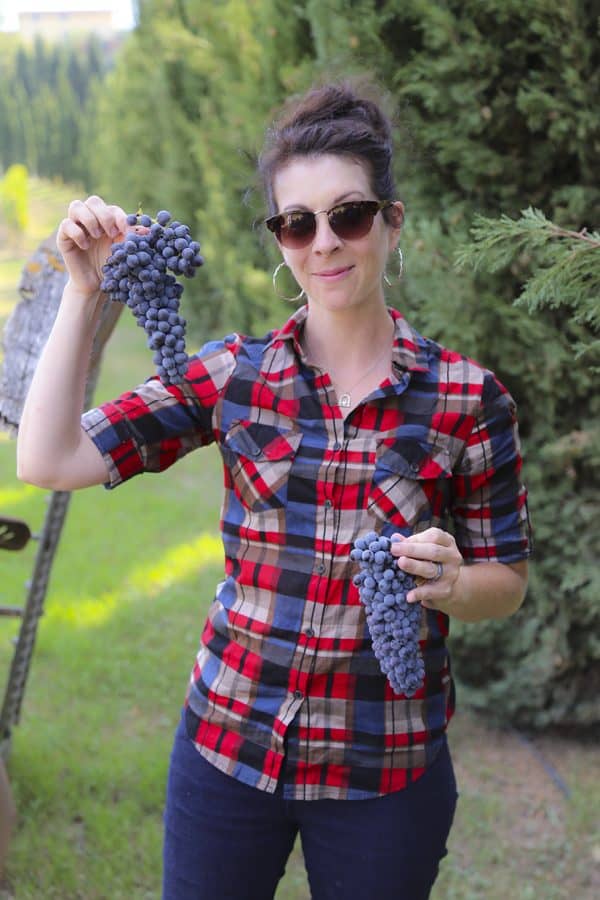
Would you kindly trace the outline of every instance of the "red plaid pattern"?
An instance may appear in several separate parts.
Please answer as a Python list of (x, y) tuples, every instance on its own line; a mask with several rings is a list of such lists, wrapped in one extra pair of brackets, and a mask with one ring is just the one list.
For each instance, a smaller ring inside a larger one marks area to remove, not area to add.
[(418, 335), (396, 310), (390, 309), (396, 327), (391, 376), (344, 420), (329, 377), (308, 366), (299, 341), (307, 308), (302, 308), (280, 329), (258, 339), (236, 334), (208, 344), (193, 358), (183, 385), (165, 387), (154, 377), (130, 393), (85, 414), (82, 423), (108, 462), (111, 488), (137, 473), (162, 471), (186, 453), (215, 440), (224, 460), (224, 498), (221, 522), (226, 565), (209, 611), (185, 701), (187, 726), (201, 753), (221, 770), (263, 790), (273, 791), (281, 779), (287, 798), (369, 798), (400, 789), (421, 776), (438, 752), (455, 704), (446, 642), (448, 618), (440, 612), (423, 610), (420, 639), (426, 670), (425, 684), (412, 699), (393, 693), (375, 658), (348, 556), (354, 539), (369, 530), (408, 534), (435, 525), (452, 530), (465, 560), (513, 562), (529, 555), (529, 527), (513, 398), (491, 373), (468, 359)]

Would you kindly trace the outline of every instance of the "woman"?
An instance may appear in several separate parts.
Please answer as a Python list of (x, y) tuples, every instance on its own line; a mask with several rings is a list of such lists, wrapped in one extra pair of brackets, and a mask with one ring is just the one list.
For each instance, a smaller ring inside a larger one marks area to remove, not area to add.
[[(457, 793), (445, 733), (455, 703), (445, 640), (450, 616), (468, 622), (512, 614), (525, 595), (528, 528), (513, 401), (491, 372), (417, 334), (398, 312), (385, 306), (385, 268), (399, 243), (404, 213), (393, 184), (390, 125), (378, 105), (347, 84), (319, 87), (286, 107), (268, 137), (259, 165), (270, 213), (267, 224), (306, 301), (282, 328), (258, 340), (235, 334), (205, 346), (192, 360), (183, 385), (166, 387), (155, 377), (118, 400), (80, 416), (88, 358), (102, 299), (98, 288), (111, 241), (127, 232), (124, 211), (95, 197), (73, 203), (59, 229), (58, 243), (70, 275), (55, 326), (33, 382), (19, 431), (19, 477), (42, 486), (66, 490), (105, 482), (109, 488), (142, 471), (160, 471), (194, 448), (217, 440), (224, 461), (223, 538), (227, 570), (213, 600), (190, 681), (171, 759), (165, 816), (164, 899), (272, 898), (299, 830), (314, 899), (426, 898), (435, 879), (454, 813)], [(425, 683), (413, 698), (393, 693), (374, 656), (349, 554), (353, 541), (370, 530), (402, 538), (393, 545), (399, 567), (419, 578), (407, 599), (422, 606), (421, 645), (426, 667)]]

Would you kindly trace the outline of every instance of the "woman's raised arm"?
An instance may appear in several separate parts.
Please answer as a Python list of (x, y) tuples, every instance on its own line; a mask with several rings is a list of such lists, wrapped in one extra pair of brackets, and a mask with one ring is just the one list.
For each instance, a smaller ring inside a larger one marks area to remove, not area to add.
[(69, 276), (54, 325), (37, 367), (25, 402), (17, 438), (17, 475), (20, 480), (53, 490), (69, 490), (105, 482), (108, 477), (106, 465), (100, 453), (82, 428), (80, 422), (84, 401), (85, 388), (94, 336), (104, 301), (100, 288), (103, 265), (109, 255), (111, 243), (122, 239), (129, 227), (123, 210), (116, 206), (108, 206), (100, 197), (93, 196), (84, 201), (75, 201), (69, 206), (68, 215), (60, 224), (57, 237), (57, 245), (63, 257)]

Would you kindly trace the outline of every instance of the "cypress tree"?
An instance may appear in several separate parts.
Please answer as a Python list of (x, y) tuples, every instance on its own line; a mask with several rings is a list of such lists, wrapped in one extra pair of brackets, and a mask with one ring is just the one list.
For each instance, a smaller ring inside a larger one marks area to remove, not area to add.
[[(200, 277), (186, 287), (186, 303), (198, 335), (215, 333), (235, 322), (242, 331), (281, 317), (280, 302), (273, 298), (269, 275), (264, 271), (264, 252), (253, 225), (262, 212), (262, 202), (254, 190), (254, 166), (252, 154), (258, 148), (266, 116), (284, 93), (281, 81), (286, 71), (286, 53), (294, 46), (296, 29), (305, 29), (294, 16), (279, 16), (279, 4), (270, 2), (249, 5), (241, 0), (229, 0), (213, 7), (197, 0), (186, 4), (146, 2), (141, 9), (140, 25), (124, 49), (100, 108), (99, 140), (96, 146), (96, 181), (103, 191), (131, 210), (140, 202), (149, 212), (165, 206), (190, 225), (201, 241), (207, 264)], [(137, 148), (135, 172), (123, 169), (124, 147)], [(118, 123), (119, 141), (109, 137)]]
[(103, 105), (100, 134), (118, 133), (119, 141), (98, 141), (99, 165), (107, 195), (131, 209), (142, 198), (151, 211), (167, 205), (196, 230), (208, 263), (186, 294), (186, 304), (202, 337), (232, 329), (260, 331), (286, 315), (280, 301), (272, 296), (267, 264), (275, 255), (252, 228), (264, 211), (253, 185), (253, 160), (271, 111), (290, 93), (305, 89), (318, 75), (370, 70), (390, 91), (397, 107), (397, 172), (400, 195), (408, 209), (402, 241), (407, 275), (388, 296), (422, 332), (474, 357), (495, 370), (517, 400), (537, 549), (528, 598), (522, 610), (508, 620), (453, 627), (455, 667), (475, 702), (520, 725), (588, 725), (598, 718), (599, 649), (593, 639), (597, 583), (590, 575), (599, 484), (596, 442), (578, 442), (599, 414), (591, 369), (574, 348), (589, 335), (590, 322), (576, 320), (568, 307), (546, 304), (534, 309), (515, 302), (529, 276), (526, 250), (500, 271), (454, 267), (457, 247), (468, 244), (475, 215), (516, 217), (526, 207), (536, 207), (558, 227), (576, 232), (597, 228), (600, 196), (594, 164), (600, 140), (596, 98), (600, 93), (597, 24), (591, 0), (544, 0), (450, 0), (407, 4), (394, 0), (308, 0), (292, 5), (276, 0), (248, 4), (230, 0), (218, 4), (150, 0), (141, 6), (141, 22), (121, 58)]
[(96, 38), (81, 46), (74, 44), (48, 45), (38, 37), (31, 47), (22, 45), (13, 37), (0, 40), (0, 47), (8, 51), (0, 54), (0, 167), (6, 168), (14, 162), (25, 162), (31, 173), (80, 182), (91, 188), (88, 154), (80, 152), (80, 131), (89, 118), (95, 118), (94, 109), (89, 103), (90, 86), (103, 77), (105, 67)]

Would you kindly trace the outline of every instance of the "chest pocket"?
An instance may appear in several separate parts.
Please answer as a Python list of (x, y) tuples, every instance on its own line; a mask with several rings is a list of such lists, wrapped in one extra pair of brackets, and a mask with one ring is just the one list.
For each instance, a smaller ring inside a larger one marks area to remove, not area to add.
[(368, 508), (370, 513), (384, 522), (400, 529), (420, 530), (432, 524), (438, 525), (445, 521), (452, 483), (452, 463), (447, 448), (420, 441), (405, 439), (389, 445), (382, 442), (378, 445), (375, 470), (371, 485)]
[(221, 449), (225, 463), (229, 470), (233, 488), (245, 507), (254, 511), (280, 507), (286, 504), (288, 483), (292, 463), (302, 436), (299, 431), (243, 420), (234, 423), (226, 435)]

